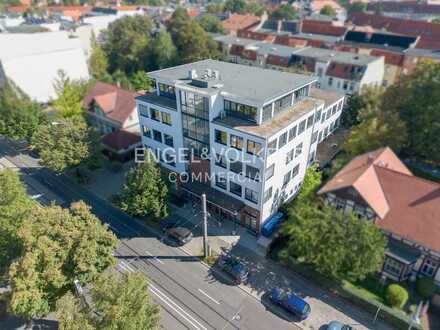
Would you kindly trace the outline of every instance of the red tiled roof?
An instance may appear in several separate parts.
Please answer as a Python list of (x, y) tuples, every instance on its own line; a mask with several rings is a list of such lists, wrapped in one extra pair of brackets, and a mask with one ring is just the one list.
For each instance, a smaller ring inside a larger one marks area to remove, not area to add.
[(188, 12), (189, 17), (194, 18), (198, 16), (199, 14), (200, 16), (200, 10), (197, 8), (189, 8), (191, 9), (187, 9), (187, 14)]
[(237, 36), (244, 38), (253, 39), (253, 40), (266, 41), (273, 42), (277, 36), (269, 34), (266, 33), (256, 32), (248, 30), (240, 30), (237, 32)]
[(440, 5), (423, 3), (419, 3), (418, 1), (380, 1), (382, 2), (368, 3), (368, 11), (374, 11), (378, 8), (384, 12), (398, 12), (410, 15), (413, 14), (423, 13), (432, 14), (440, 14)]
[(244, 46), (240, 45), (238, 45), (232, 44), (230, 50), (230, 54), (238, 56), (241, 56), (244, 49)]
[(297, 47), (303, 47), (307, 45), (308, 43), (308, 41), (304, 39), (299, 39), (291, 37), (290, 37), (287, 35), (280, 35), (282, 36), (277, 36), (274, 41), (275, 44), (286, 45), (286, 46)]
[(244, 49), (242, 53), (242, 57), (246, 58), (247, 59), (255, 61), (257, 58), (257, 52), (253, 50)]
[(138, 144), (141, 140), (140, 136), (132, 132), (124, 130), (118, 130), (108, 134), (103, 137), (101, 141), (103, 144), (114, 150), (118, 151), (127, 149), (132, 146)]
[(396, 18), (365, 13), (359, 12), (361, 13), (354, 13), (349, 19), (354, 25), (371, 26), (376, 29), (385, 30), (389, 32), (411, 36), (421, 36), (436, 39), (440, 39), (440, 24), (430, 23), (429, 22), (406, 19)]
[(416, 42), (415, 48), (424, 49), (436, 50), (440, 50), (440, 39), (437, 39), (437, 40), (425, 37), (421, 37), (417, 43)]
[(352, 80), (358, 78), (356, 77), (360, 77), (356, 71), (359, 67), (359, 66), (349, 64), (334, 62), (333, 60), (329, 65), (326, 71), (326, 75), (333, 77), (344, 79)]
[(355, 189), (375, 212), (378, 217), (375, 222), (377, 226), (384, 230), (413, 241), (436, 251), (440, 251), (440, 200), (440, 185), (414, 176), (389, 148), (383, 148), (356, 157), (351, 161), (318, 191), (318, 195), (350, 187)]
[(227, 19), (222, 22), (223, 26), (225, 30), (233, 31), (244, 30), (242, 29), (247, 29), (259, 23), (260, 22), (260, 18), (258, 16), (246, 15), (233, 14)]
[(267, 57), (266, 62), (269, 64), (279, 66), (287, 67), (289, 64), (290, 57), (286, 57), (270, 54)]
[(319, 11), (326, 6), (330, 6), (332, 8), (337, 11), (339, 11), (343, 8), (335, 1), (331, 0), (313, 0), (311, 4), (313, 12), (314, 11)]
[(385, 58), (385, 64), (397, 66), (403, 66), (404, 59), (404, 55), (400, 53), (393, 52), (385, 50), (376, 49), (372, 49), (370, 55), (379, 57), (382, 56)]
[(313, 20), (303, 20), (301, 28), (301, 32), (305, 33), (318, 34), (336, 36), (342, 36), (346, 33), (347, 29), (346, 27), (333, 25), (332, 22), (321, 21)]
[(27, 5), (23, 5), (21, 6), (11, 6), (7, 8), (7, 11), (10, 13), (22, 14), (27, 11), (28, 6)]
[(97, 82), (84, 98), (83, 103), (89, 111), (93, 111), (90, 106), (91, 106), (93, 102), (96, 102), (109, 119), (113, 120), (122, 124), (126, 121), (133, 112), (136, 106), (135, 98), (138, 94), (118, 87), (113, 85), (101, 82)]

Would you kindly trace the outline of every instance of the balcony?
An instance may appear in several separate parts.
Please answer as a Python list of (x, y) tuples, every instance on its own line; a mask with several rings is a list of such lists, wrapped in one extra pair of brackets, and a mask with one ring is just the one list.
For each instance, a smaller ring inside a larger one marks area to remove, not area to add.
[(177, 111), (177, 104), (175, 99), (168, 98), (163, 96), (159, 96), (154, 93), (147, 93), (137, 97), (138, 100), (154, 105), (167, 108), (174, 111)]

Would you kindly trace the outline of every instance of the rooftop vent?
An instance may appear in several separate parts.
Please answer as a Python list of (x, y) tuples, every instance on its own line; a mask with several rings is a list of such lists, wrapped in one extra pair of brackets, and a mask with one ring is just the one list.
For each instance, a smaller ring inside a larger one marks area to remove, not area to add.
[(199, 76), (197, 76), (197, 71), (194, 69), (190, 70), (189, 69), (188, 76), (188, 77), (190, 80), (195, 79)]

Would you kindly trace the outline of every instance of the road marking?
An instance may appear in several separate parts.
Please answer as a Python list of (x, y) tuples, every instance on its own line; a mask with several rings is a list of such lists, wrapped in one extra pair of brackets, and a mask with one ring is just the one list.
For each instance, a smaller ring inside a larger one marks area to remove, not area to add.
[(172, 309), (196, 329), (199, 330), (204, 329), (202, 330), (207, 330), (207, 328), (197, 321), (197, 320), (184, 310), (172, 300), (162, 292), (150, 283), (149, 290), (154, 294), (168, 306)]
[(152, 258), (161, 264), (164, 264), (164, 262), (159, 259), (155, 256), (150, 253), (149, 251), (145, 251), (149, 256), (154, 257)]
[(120, 268), (122, 268), (129, 271), (130, 272), (135, 272), (135, 270), (128, 265), (128, 264), (123, 261), (121, 261), (119, 265), (122, 267)]
[(220, 302), (219, 302), (210, 296), (205, 292), (201, 289), (198, 289), (199, 293), (200, 292), (212, 301), (217, 304), (220, 305)]

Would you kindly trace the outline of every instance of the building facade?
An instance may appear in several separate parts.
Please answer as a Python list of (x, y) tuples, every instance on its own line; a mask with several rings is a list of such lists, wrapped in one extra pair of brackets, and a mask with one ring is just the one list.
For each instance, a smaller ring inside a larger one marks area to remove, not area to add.
[(206, 193), (211, 214), (221, 219), (230, 218), (258, 233), (261, 225), (276, 211), (283, 202), (294, 197), (300, 186), (307, 167), (314, 162), (317, 144), (322, 141), (338, 126), (344, 100), (344, 95), (314, 89), (316, 79), (312, 77), (211, 60), (207, 60), (149, 73), (156, 82), (156, 90), (152, 93), (137, 97), (137, 105), (144, 146), (155, 152), (162, 167), (179, 174), (189, 173), (190, 179), (180, 176), (180, 187), (190, 195), (197, 198), (202, 193)]

